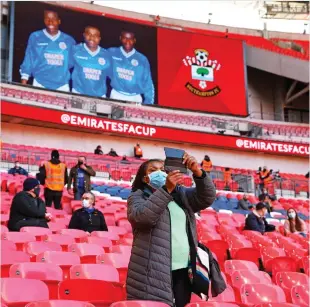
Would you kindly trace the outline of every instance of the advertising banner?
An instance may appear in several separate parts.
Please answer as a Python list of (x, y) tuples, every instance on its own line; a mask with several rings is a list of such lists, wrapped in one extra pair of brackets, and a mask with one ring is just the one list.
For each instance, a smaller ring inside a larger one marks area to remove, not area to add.
[(93, 116), (69, 112), (18, 104), (6, 101), (2, 101), (2, 114), (19, 118), (28, 119), (52, 124), (61, 125), (61, 129), (66, 129), (73, 128), (91, 132), (94, 131), (101, 133), (111, 133), (115, 135), (158, 140), (181, 143), (185, 143), (213, 147), (245, 151), (260, 152), (279, 155), (290, 155), (308, 158), (310, 153), (309, 148), (309, 144), (303, 144), (266, 140), (251, 139), (247, 138), (214, 134), (185, 130), (128, 122), (116, 120), (100, 118)]
[(76, 10), (43, 2), (21, 2), (15, 2), (14, 31), (14, 44), (12, 81), (56, 91), (71, 92), (77, 94), (133, 102), (138, 104), (153, 105), (177, 109), (242, 116), (247, 116), (246, 82), (243, 41), (161, 28), (134, 22), (103, 16), (95, 12)]

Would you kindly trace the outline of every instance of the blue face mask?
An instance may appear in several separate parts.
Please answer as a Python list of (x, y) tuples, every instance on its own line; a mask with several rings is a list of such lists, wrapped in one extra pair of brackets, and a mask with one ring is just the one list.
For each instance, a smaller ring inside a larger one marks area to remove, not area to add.
[(157, 189), (158, 189), (165, 185), (167, 176), (168, 175), (164, 172), (159, 170), (159, 171), (152, 172), (152, 173), (148, 175), (148, 176), (150, 180), (149, 184), (152, 188)]

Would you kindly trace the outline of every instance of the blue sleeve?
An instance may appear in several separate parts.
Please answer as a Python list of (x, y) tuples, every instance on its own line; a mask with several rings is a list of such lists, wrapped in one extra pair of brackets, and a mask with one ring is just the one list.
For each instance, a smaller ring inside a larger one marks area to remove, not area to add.
[(76, 42), (71, 36), (70, 38), (71, 42), (68, 54), (68, 61), (69, 69), (73, 68), (74, 64), (74, 53), (76, 49)]
[(15, 174), (15, 170), (16, 169), (12, 168), (10, 170), (9, 168), (8, 174), (14, 175)]
[(32, 61), (33, 55), (33, 47), (35, 39), (33, 34), (31, 34), (28, 40), (27, 46), (24, 59), (22, 64), (20, 68), (21, 79), (23, 79), (28, 80), (31, 75), (32, 75), (33, 65)]
[(145, 63), (145, 68), (144, 66), (145, 71), (143, 79), (144, 97), (145, 97), (144, 104), (154, 104), (155, 92), (151, 74), (150, 67), (148, 60), (146, 58)]
[(24, 175), (28, 177), (28, 172), (24, 169), (22, 169), (23, 176)]

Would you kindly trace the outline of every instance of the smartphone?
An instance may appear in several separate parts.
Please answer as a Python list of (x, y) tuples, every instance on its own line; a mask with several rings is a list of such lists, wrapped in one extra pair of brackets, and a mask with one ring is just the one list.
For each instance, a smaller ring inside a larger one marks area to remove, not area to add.
[(185, 151), (183, 150), (172, 148), (164, 147), (164, 149), (166, 157), (164, 165), (166, 173), (167, 172), (168, 173), (175, 170), (179, 170), (182, 173), (186, 174), (189, 172), (183, 163), (183, 158), (185, 154)]

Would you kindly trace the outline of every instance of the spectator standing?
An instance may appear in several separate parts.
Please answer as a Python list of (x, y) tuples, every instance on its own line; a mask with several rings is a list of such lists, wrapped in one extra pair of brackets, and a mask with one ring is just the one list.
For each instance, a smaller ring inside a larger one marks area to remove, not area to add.
[(143, 157), (143, 153), (142, 148), (141, 148), (139, 143), (138, 142), (134, 148), (134, 157), (140, 159)]
[(263, 168), (264, 169), (259, 168), (260, 188), (261, 191), (268, 186), (269, 182), (270, 184), (273, 179), (272, 176), (272, 170), (269, 171), (265, 165)]
[(202, 169), (208, 173), (210, 173), (212, 169), (212, 162), (209, 156), (207, 155), (206, 154), (202, 162), (201, 161), (201, 165)]
[(208, 207), (213, 203), (216, 193), (213, 183), (208, 174), (201, 169), (194, 157), (185, 154), (183, 159), (186, 167), (192, 171), (194, 180), (196, 184), (196, 188), (185, 188), (179, 185), (183, 182), (183, 176), (178, 170), (165, 174), (163, 161), (155, 159), (144, 162), (140, 167), (134, 181), (131, 195), (128, 200), (128, 219), (133, 229), (134, 239), (132, 249), (132, 256), (129, 263), (127, 283), (127, 300), (146, 300), (161, 301), (171, 306), (183, 307), (190, 302), (191, 294), (193, 290), (188, 274), (189, 258), (191, 263), (196, 262), (195, 253), (197, 245), (195, 213)]
[(228, 189), (229, 187), (229, 186), (232, 180), (232, 173), (230, 168), (225, 168), (224, 175), (224, 179), (225, 185)]
[(287, 214), (288, 218), (285, 222), (284, 225), (285, 232), (286, 234), (293, 233), (299, 233), (301, 236), (306, 237), (306, 232), (307, 230), (306, 223), (301, 219), (299, 217), (296, 210), (293, 208), (291, 208), (287, 210)]
[(82, 208), (74, 212), (70, 221), (69, 225), (69, 229), (78, 229), (83, 230), (89, 233), (93, 231), (109, 231), (105, 221), (104, 215), (99, 210), (95, 209), (95, 195), (90, 192), (82, 194)]
[(249, 206), (251, 206), (251, 203), (249, 202), (247, 194), (244, 194), (242, 200), (241, 198), (238, 202), (238, 206), (237, 209), (244, 210), (249, 210)]
[(114, 157), (118, 157), (118, 155), (114, 149), (112, 148), (111, 148), (109, 153), (107, 154), (110, 156)]
[(95, 150), (94, 153), (94, 154), (99, 155), (103, 155), (103, 153), (101, 145), (98, 145)]
[(80, 200), (83, 194), (91, 191), (91, 176), (96, 176), (96, 172), (94, 171), (92, 167), (86, 164), (86, 157), (82, 156), (81, 155), (78, 159), (78, 164), (72, 168), (71, 168), (68, 180), (68, 191), (72, 190), (71, 189), (72, 184), (73, 185), (73, 189), (74, 197), (75, 200)]
[(15, 161), (15, 164), (13, 168), (9, 169), (8, 174), (10, 174), (14, 175), (14, 176), (18, 174), (19, 175), (23, 175), (28, 177), (28, 172), (24, 169), (21, 167), (20, 168), (20, 164), (19, 161)]
[(10, 211), (10, 215), (8, 225), (9, 231), (19, 231), (23, 227), (30, 226), (34, 226), (39, 227), (48, 228), (47, 220), (48, 222), (52, 217), (50, 213), (46, 213), (46, 209), (45, 204), (41, 198), (39, 198), (40, 192), (40, 184), (38, 180), (34, 178), (27, 178), (23, 184), (23, 191), (17, 193), (13, 199)]
[(252, 213), (248, 214), (248, 215), (245, 221), (245, 226), (244, 230), (248, 230), (257, 231), (263, 234), (266, 232), (271, 232), (275, 230), (275, 226), (270, 224), (266, 221), (265, 216), (268, 212), (267, 207), (264, 203), (260, 202), (256, 205), (256, 208)]
[(44, 195), (47, 208), (50, 207), (54, 204), (55, 209), (61, 209), (61, 200), (65, 184), (67, 184), (68, 180), (68, 173), (66, 165), (59, 160), (59, 153), (57, 150), (53, 150), (51, 154), (51, 160), (44, 163), (42, 167), (40, 167), (40, 173), (38, 177), (41, 183), (45, 185)]

